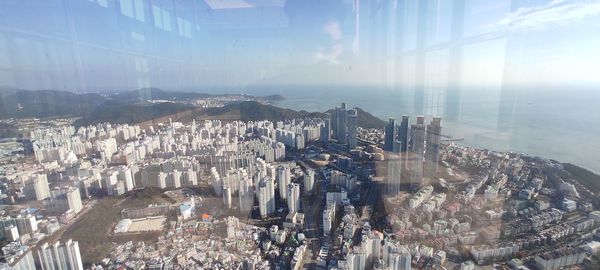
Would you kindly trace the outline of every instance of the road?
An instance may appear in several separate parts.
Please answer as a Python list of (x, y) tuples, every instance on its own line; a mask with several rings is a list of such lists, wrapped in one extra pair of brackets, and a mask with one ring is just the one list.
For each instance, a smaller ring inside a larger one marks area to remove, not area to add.
[[(316, 269), (316, 263), (318, 254), (322, 245), (322, 235), (320, 227), (322, 216), (322, 210), (326, 194), (326, 190), (323, 185), (327, 184), (320, 174), (315, 174), (315, 184), (313, 190), (316, 194), (302, 199), (305, 215), (305, 233), (306, 233), (308, 249), (304, 259), (303, 269)], [(364, 195), (362, 199), (367, 207), (374, 210), (377, 199), (378, 191), (376, 187), (370, 184), (367, 178), (361, 175), (357, 175), (363, 183), (367, 184), (365, 192), (360, 192)], [(311, 167), (303, 160), (304, 156), (295, 154), (297, 155), (290, 155), (304, 168)], [(356, 174), (355, 172), (338, 166), (330, 162), (329, 166), (346, 173)], [(329, 149), (326, 151), (347, 155), (350, 153), (340, 151), (337, 149)], [(371, 220), (372, 211), (368, 211), (363, 216), (364, 220)]]
[[(319, 225), (322, 211), (322, 205), (325, 195), (322, 191), (321, 184), (325, 183), (321, 180), (316, 181), (312, 191), (319, 193), (303, 198), (303, 204), (305, 206), (305, 232), (309, 249), (308, 249), (304, 259), (304, 269), (313, 269), (316, 265), (316, 260), (321, 244)], [(317, 177), (315, 174), (315, 180)]]

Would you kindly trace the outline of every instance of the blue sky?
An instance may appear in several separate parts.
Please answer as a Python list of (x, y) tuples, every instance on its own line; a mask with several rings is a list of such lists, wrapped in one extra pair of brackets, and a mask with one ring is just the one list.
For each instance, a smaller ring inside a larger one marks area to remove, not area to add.
[(180, 0), (176, 1), (140, 0), (6, 0), (0, 2), (0, 85), (30, 89), (62, 89), (82, 91), (99, 91), (153, 87), (172, 89), (189, 89), (219, 87), (239, 88), (283, 84), (360, 84), (381, 86), (432, 87), (517, 84), (522, 85), (546, 85), (569, 84), (598, 86), (600, 82), (597, 72), (600, 61), (600, 0), (509, 1), (383, 0)]

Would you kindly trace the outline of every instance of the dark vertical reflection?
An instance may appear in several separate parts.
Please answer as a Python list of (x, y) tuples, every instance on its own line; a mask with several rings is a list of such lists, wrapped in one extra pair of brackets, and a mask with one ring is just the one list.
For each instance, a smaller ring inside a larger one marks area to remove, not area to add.
[(425, 59), (426, 51), (425, 53), (426, 40), (427, 10), (428, 1), (418, 1), (417, 23), (416, 50), (415, 82), (414, 99), (414, 112), (420, 114), (424, 113), (424, 103), (425, 95), (424, 91), (425, 79)]
[(445, 108), (445, 118), (452, 120), (458, 120), (460, 109), (460, 89), (461, 87), (460, 82), (462, 66), (462, 44), (465, 7), (465, 0), (458, 0), (453, 1), (452, 12), (450, 42), (448, 65), (449, 65), (448, 72), (448, 85)]
[[(522, 31), (520, 31), (506, 38), (505, 57), (503, 76), (499, 105), (498, 118), (497, 124), (500, 131), (508, 131), (513, 128), (515, 119), (514, 119), (516, 107), (518, 99), (520, 88), (519, 78), (521, 77), (523, 71), (522, 68), (525, 50), (524, 48), (527, 34)], [(527, 0), (513, 0), (511, 3), (510, 11), (513, 12), (533, 1)]]

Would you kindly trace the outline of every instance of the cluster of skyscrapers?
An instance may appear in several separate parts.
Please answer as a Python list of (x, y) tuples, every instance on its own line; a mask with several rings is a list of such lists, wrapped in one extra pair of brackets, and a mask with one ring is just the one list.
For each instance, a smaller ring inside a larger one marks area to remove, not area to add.
[[(258, 181), (258, 187), (256, 196), (258, 200), (259, 212), (261, 217), (266, 217), (274, 214), (277, 206), (276, 204), (275, 191), (278, 190), (279, 198), (287, 203), (289, 213), (298, 213), (301, 209), (301, 204), (300, 200), (301, 188), (300, 184), (292, 181), (291, 168), (292, 164), (287, 164), (284, 163), (275, 168), (270, 163), (258, 169), (253, 177)], [(314, 184), (314, 172), (309, 169), (304, 175), (304, 179), (303, 183), (305, 192), (310, 192)]]
[(341, 103), (341, 107), (336, 107), (331, 114), (326, 112), (324, 119), (324, 123), (322, 127), (321, 138), (324, 143), (328, 143), (330, 139), (335, 139), (341, 144), (346, 144), (351, 149), (356, 148), (358, 142), (357, 138), (358, 126), (358, 109), (352, 109), (348, 110), (345, 103)]
[(400, 125), (397, 125), (395, 118), (389, 118), (388, 125), (386, 125), (385, 129), (384, 146), (384, 150), (397, 153), (402, 152), (406, 152), (408, 144), (409, 135), (408, 132), (408, 128), (409, 116), (402, 116), (402, 121)]
[[(424, 116), (417, 116), (416, 123), (409, 126), (409, 116), (405, 115), (398, 126), (394, 118), (390, 118), (385, 128), (384, 143), (384, 150), (388, 151), (388, 176), (389, 184), (388, 193), (393, 196), (399, 192), (400, 178), (405, 177), (413, 186), (422, 186), (424, 177), (430, 180), (436, 176), (438, 166), (441, 138), (441, 118), (434, 116), (430, 123), (426, 125)], [(406, 174), (402, 174), (402, 169), (405, 169)]]

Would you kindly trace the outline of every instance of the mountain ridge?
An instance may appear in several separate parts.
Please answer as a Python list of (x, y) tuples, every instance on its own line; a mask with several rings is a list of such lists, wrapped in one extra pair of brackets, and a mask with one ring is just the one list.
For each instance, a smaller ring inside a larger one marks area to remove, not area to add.
[[(239, 96), (266, 102), (278, 101), (285, 98), (279, 95), (271, 95), (262, 97), (240, 94), (211, 94), (191, 92), (173, 91), (168, 91), (157, 88), (145, 88), (101, 94), (97, 93), (77, 93), (69, 91), (57, 90), (27, 90), (8, 88), (3, 88), (0, 92), (0, 119), (13, 118), (29, 118), (34, 117), (38, 118), (55, 117), (88, 117), (102, 105), (115, 109), (117, 104), (124, 106), (127, 104), (131, 106), (150, 105), (151, 101), (162, 100), (166, 102), (181, 102), (186, 103), (191, 100), (203, 98)], [(164, 105), (160, 108), (172, 107), (176, 107), (171, 105)], [(133, 111), (139, 111), (139, 108)]]
[[(268, 120), (273, 122), (292, 119), (303, 118), (319, 118), (324, 117), (324, 113), (320, 112), (310, 112), (303, 110), (298, 111), (279, 107), (272, 105), (263, 104), (259, 102), (251, 101), (245, 101), (238, 103), (230, 104), (223, 107), (214, 108), (210, 108), (200, 114), (193, 115), (197, 118), (204, 119), (214, 118), (224, 120), (236, 120), (247, 121)], [(382, 120), (378, 118), (358, 107), (356, 107), (358, 114), (358, 126), (365, 128), (383, 128), (386, 123)], [(329, 110), (325, 112), (330, 112), (333, 110)], [(188, 118), (187, 120), (192, 120)]]
[(68, 117), (84, 115), (90, 112), (95, 108), (106, 101), (107, 99), (100, 95), (91, 93), (79, 94), (67, 91), (53, 90), (37, 90), (33, 91), (27, 90), (20, 90), (4, 96), (0, 96), (0, 118), (8, 118), (12, 117), (16, 118), (39, 117), (37, 118), (52, 117)]
[(77, 120), (73, 123), (76, 127), (83, 126), (92, 125), (105, 122), (109, 122), (113, 124), (135, 124), (172, 114), (192, 109), (194, 106), (170, 102), (158, 103), (132, 103), (110, 100), (100, 105), (88, 114)]
[[(272, 95), (261, 97), (231, 94), (215, 95), (200, 93), (187, 92), (167, 91), (156, 88), (143, 88), (102, 95), (95, 93), (84, 93), (80, 94), (67, 91), (53, 90), (22, 90), (0, 96), (0, 118), (22, 118), (35, 117), (39, 118), (52, 117), (80, 117), (75, 122), (75, 126), (91, 125), (103, 122), (109, 122), (117, 124), (126, 123), (138, 123), (173, 115), (177, 117), (204, 119), (214, 119), (252, 121), (263, 120), (278, 121), (299, 118), (312, 118), (325, 116), (320, 112), (310, 112), (303, 110), (297, 111), (255, 101), (233, 102), (222, 107), (200, 108), (189, 105), (185, 102), (177, 104), (177, 101), (211, 97), (246, 96), (267, 102), (285, 99), (280, 95)], [(386, 125), (384, 121), (357, 107), (359, 126), (366, 128), (381, 128)], [(156, 100), (166, 100), (160, 103), (150, 102)]]
[(154, 100), (187, 100), (192, 99), (212, 97), (214, 95), (203, 93), (188, 92), (176, 91), (168, 91), (157, 88), (154, 88), (142, 88), (133, 90), (123, 91), (118, 92), (108, 95), (112, 98), (118, 99), (122, 101)]

